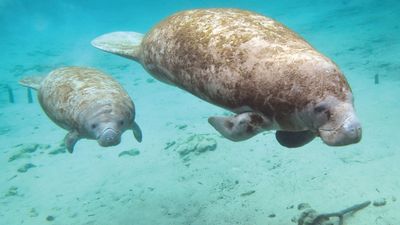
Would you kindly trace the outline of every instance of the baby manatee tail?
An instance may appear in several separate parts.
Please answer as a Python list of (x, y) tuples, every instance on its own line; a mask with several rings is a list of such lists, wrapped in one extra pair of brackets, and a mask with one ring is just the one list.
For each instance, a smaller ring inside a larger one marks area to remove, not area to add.
[(26, 87), (32, 88), (36, 90), (38, 90), (40, 87), (41, 83), (45, 76), (27, 76), (29, 77), (25, 77), (20, 80), (19, 79), (19, 84)]
[(140, 46), (144, 35), (140, 33), (132, 32), (111, 32), (113, 33), (108, 33), (100, 36), (94, 39), (91, 43), (93, 46), (103, 51), (112, 53), (131, 59), (135, 60), (139, 60), (140, 56)]
[(262, 115), (254, 112), (246, 112), (234, 116), (228, 117), (209, 117), (208, 121), (218, 132), (226, 138), (233, 141), (241, 141), (246, 140), (250, 138), (263, 131), (268, 130), (272, 126), (272, 122), (268, 119)]

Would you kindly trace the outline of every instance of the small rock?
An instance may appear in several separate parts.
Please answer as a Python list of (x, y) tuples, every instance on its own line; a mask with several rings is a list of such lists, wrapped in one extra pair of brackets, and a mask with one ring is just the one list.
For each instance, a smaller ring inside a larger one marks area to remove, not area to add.
[(11, 162), (18, 159), (25, 158), (30, 158), (30, 156), (26, 153), (31, 153), (35, 152), (38, 149), (39, 145), (37, 144), (32, 143), (28, 144), (22, 144), (14, 146), (16, 149), (12, 151), (15, 151), (15, 153), (9, 158), (8, 162)]
[(276, 217), (276, 214), (273, 213), (267, 216), (270, 218), (272, 218)]
[(302, 212), (298, 219), (298, 225), (316, 225), (314, 224), (313, 223), (314, 219), (316, 218), (318, 214), (314, 209), (308, 208)]
[(291, 206), (286, 207), (286, 209), (293, 209), (294, 207), (294, 205), (289, 205)]
[(37, 217), (39, 214), (36, 210), (35, 208), (31, 208), (30, 213), (30, 217)]
[(46, 217), (46, 220), (49, 221), (54, 221), (55, 217), (50, 215)]
[(217, 145), (216, 141), (213, 139), (209, 138), (207, 139), (206, 139), (201, 142), (199, 142), (196, 148), (197, 151), (195, 152), (198, 154), (203, 153), (207, 151), (214, 151), (216, 149)]
[(30, 143), (28, 144), (16, 145), (19, 147), (19, 151), (22, 153), (32, 153), (36, 151), (39, 147), (39, 144), (34, 143)]
[(135, 156), (140, 154), (140, 151), (137, 149), (132, 149), (130, 150), (124, 151), (118, 154), (120, 155), (118, 155), (119, 157), (126, 156)]
[(297, 207), (298, 210), (303, 210), (307, 208), (311, 208), (309, 204), (307, 203), (300, 203)]
[(48, 154), (53, 155), (62, 154), (67, 152), (67, 150), (64, 142), (61, 142), (58, 147), (50, 151)]
[(206, 152), (210, 151), (214, 151), (217, 147), (217, 141), (213, 138), (206, 134), (199, 134), (197, 135), (192, 135), (185, 140), (179, 140), (175, 145), (174, 150), (177, 151), (184, 161), (186, 161), (190, 160), (190, 155), (199, 155)]
[(12, 186), (12, 188), (11, 186), (5, 195), (7, 197), (14, 196), (18, 195), (18, 187)]
[(386, 199), (384, 198), (379, 198), (381, 199), (376, 199), (373, 203), (374, 206), (378, 207), (386, 205)]
[(24, 155), (20, 153), (17, 153), (13, 155), (9, 158), (8, 162), (11, 162), (18, 159), (25, 158), (30, 158), (26, 155)]
[(29, 143), (27, 144), (21, 144), (14, 146), (15, 150), (12, 150), (16, 152), (9, 158), (8, 162), (23, 158), (29, 158), (32, 156), (28, 155), (35, 152), (39, 149), (49, 149), (50, 147), (50, 145), (45, 144)]
[(29, 169), (36, 167), (37, 166), (31, 163), (26, 163), (28, 164), (25, 164), (17, 170), (18, 172), (23, 173), (27, 172)]
[(67, 148), (57, 148), (53, 150), (48, 153), (48, 154), (53, 155), (62, 154), (67, 152), (66, 149)]

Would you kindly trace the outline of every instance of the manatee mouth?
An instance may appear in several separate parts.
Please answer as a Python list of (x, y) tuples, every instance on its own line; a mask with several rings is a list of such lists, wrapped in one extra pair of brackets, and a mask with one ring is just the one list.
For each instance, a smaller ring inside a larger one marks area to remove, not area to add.
[(361, 125), (356, 118), (351, 117), (347, 117), (340, 126), (331, 128), (319, 128), (318, 131), (318, 137), (319, 135), (325, 144), (332, 146), (343, 146), (351, 144), (357, 143), (361, 140), (362, 134), (362, 130)]
[(99, 144), (104, 147), (113, 146), (118, 145), (120, 142), (120, 132), (117, 131), (111, 128), (106, 128), (98, 137), (97, 139)]

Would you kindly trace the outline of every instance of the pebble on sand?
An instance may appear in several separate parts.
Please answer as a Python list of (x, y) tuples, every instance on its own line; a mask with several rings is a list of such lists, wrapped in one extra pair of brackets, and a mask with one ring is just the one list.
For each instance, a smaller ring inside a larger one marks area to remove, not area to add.
[(67, 152), (67, 149), (66, 149), (64, 141), (60, 143), (59, 146), (49, 152), (48, 154), (52, 155), (63, 154)]
[(54, 221), (55, 217), (50, 215), (46, 217), (46, 220), (49, 221)]
[(21, 173), (25, 173), (26, 172), (30, 169), (35, 167), (37, 166), (31, 163), (27, 163), (25, 164), (18, 169), (17, 171)]
[(378, 198), (380, 199), (375, 199), (377, 200), (373, 201), (373, 205), (377, 207), (383, 206), (386, 205), (386, 199), (384, 198)]
[(217, 147), (217, 143), (215, 139), (206, 134), (196, 134), (189, 136), (187, 139), (183, 140), (178, 140), (176, 144), (173, 146), (175, 151), (177, 151), (181, 157), (185, 160), (189, 160), (189, 155), (199, 155), (206, 152), (210, 151), (214, 151)]
[(298, 210), (303, 210), (307, 208), (311, 208), (311, 206), (307, 203), (300, 203), (297, 207)]
[(14, 146), (15, 149), (13, 150), (14, 154), (9, 158), (8, 162), (11, 162), (18, 159), (25, 158), (30, 158), (30, 154), (35, 152), (39, 149), (49, 149), (50, 147), (50, 145), (45, 144), (29, 143), (27, 144), (21, 144)]
[(14, 186), (11, 186), (8, 190), (6, 194), (5, 193), (5, 197), (15, 196), (18, 195), (18, 187)]
[(125, 156), (136, 156), (140, 154), (140, 151), (137, 149), (135, 148), (130, 150), (124, 151), (121, 152), (121, 154), (120, 152), (118, 156), (120, 157)]

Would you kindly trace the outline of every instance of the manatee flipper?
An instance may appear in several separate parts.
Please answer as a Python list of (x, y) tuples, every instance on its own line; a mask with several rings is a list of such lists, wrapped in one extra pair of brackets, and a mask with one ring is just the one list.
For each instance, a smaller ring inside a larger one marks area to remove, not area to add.
[(36, 90), (38, 90), (40, 87), (41, 83), (45, 76), (27, 76), (29, 77), (25, 77), (20, 80), (19, 79), (19, 84), (26, 87), (32, 88)]
[(134, 60), (138, 60), (140, 56), (140, 45), (142, 41), (144, 35), (140, 33), (132, 32), (111, 32), (113, 33), (108, 33), (100, 36), (92, 40), (91, 44), (95, 47), (104, 51), (116, 54)]
[(136, 122), (133, 122), (133, 124), (132, 128), (135, 139), (139, 142), (143, 141), (142, 140), (142, 132), (139, 126)]
[(262, 115), (254, 112), (246, 112), (234, 116), (228, 117), (209, 117), (208, 121), (218, 132), (226, 138), (235, 141), (242, 141), (250, 138), (261, 132), (269, 129), (272, 123), (269, 119)]
[(289, 148), (293, 148), (300, 147), (312, 141), (316, 136), (313, 132), (312, 132), (308, 130), (304, 131), (295, 132), (289, 131), (276, 131), (275, 135), (277, 140), (281, 145), (286, 147)]
[(74, 147), (77, 142), (80, 138), (79, 133), (76, 131), (70, 131), (65, 137), (64, 139), (65, 145), (68, 151), (68, 152), (72, 153), (74, 149)]

